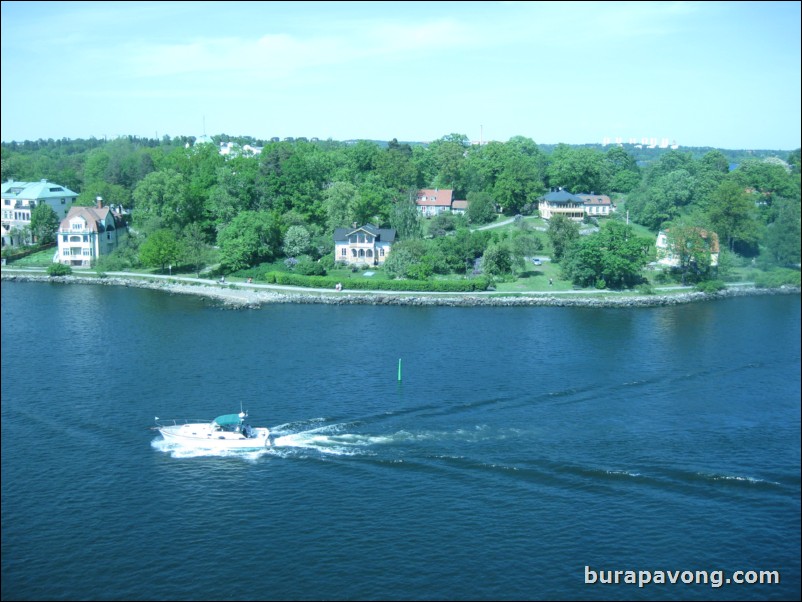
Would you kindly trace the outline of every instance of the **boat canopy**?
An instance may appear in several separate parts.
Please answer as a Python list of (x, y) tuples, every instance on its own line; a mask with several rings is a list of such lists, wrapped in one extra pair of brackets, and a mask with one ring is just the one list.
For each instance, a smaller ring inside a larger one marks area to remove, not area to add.
[(221, 426), (239, 425), (243, 421), (238, 414), (229, 414), (225, 415), (221, 415), (214, 419), (215, 423)]

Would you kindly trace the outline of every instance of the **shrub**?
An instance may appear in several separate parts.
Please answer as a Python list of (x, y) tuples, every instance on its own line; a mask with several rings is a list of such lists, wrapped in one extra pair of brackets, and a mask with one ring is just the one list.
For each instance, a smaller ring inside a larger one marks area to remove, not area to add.
[(301, 275), (310, 276), (326, 276), (326, 271), (323, 265), (308, 258), (301, 258), (295, 266), (295, 272)]
[(719, 280), (707, 280), (701, 282), (696, 285), (696, 290), (704, 293), (713, 294), (725, 289), (727, 284)]
[(68, 265), (63, 264), (59, 263), (52, 263), (47, 269), (47, 274), (50, 276), (60, 276), (71, 275), (73, 272), (72, 268)]
[(786, 268), (778, 268), (756, 276), (755, 281), (755, 285), (760, 288), (776, 288), (784, 285), (800, 287), (800, 271)]

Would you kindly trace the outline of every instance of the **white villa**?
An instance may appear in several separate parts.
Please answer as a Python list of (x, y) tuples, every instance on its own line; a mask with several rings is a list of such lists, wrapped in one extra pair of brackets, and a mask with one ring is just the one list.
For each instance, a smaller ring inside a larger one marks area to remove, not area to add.
[(358, 228), (355, 223), (351, 228), (337, 228), (334, 233), (335, 251), (335, 261), (342, 262), (352, 265), (380, 265), (385, 262), (395, 238), (396, 233), (395, 229), (381, 229), (369, 223)]
[(422, 189), (417, 192), (416, 203), (418, 212), (425, 217), (430, 217), (447, 212), (462, 214), (466, 212), (468, 205), (468, 200), (453, 200), (453, 189)]
[(127, 234), (127, 229), (119, 207), (114, 211), (109, 207), (103, 207), (102, 199), (98, 198), (96, 207), (75, 206), (71, 208), (66, 218), (61, 221), (57, 235), (58, 249), (53, 259), (54, 262), (68, 265), (75, 268), (89, 268), (95, 260), (114, 251)]
[(557, 214), (561, 214), (574, 221), (582, 221), (585, 215), (593, 217), (606, 217), (616, 210), (615, 206), (607, 195), (602, 195), (582, 193), (574, 195), (561, 188), (545, 195), (539, 199), (538, 209), (541, 217), (547, 220)]
[(42, 203), (48, 204), (60, 219), (65, 217), (79, 195), (61, 185), (43, 179), (38, 182), (18, 182), (12, 180), (2, 183), (2, 247), (23, 240), (25, 229), (30, 227), (31, 213), (36, 206)]

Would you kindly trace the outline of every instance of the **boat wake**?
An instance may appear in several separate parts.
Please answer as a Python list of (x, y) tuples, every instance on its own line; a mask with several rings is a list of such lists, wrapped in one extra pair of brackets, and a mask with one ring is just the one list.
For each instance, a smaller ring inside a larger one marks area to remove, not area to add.
[[(263, 449), (239, 450), (222, 450), (190, 449), (165, 441), (160, 436), (151, 442), (152, 447), (175, 458), (214, 457), (234, 457), (253, 460), (267, 456), (287, 457), (362, 456), (375, 456), (381, 453), (398, 453), (407, 448), (428, 442), (445, 441), (460, 441), (475, 442), (493, 437), (482, 425), (471, 429), (459, 429), (452, 432), (432, 431), (413, 432), (401, 430), (386, 434), (359, 433), (362, 422), (328, 423), (323, 417), (311, 420), (284, 424), (271, 427), (271, 446)], [(496, 432), (495, 438), (504, 437)]]

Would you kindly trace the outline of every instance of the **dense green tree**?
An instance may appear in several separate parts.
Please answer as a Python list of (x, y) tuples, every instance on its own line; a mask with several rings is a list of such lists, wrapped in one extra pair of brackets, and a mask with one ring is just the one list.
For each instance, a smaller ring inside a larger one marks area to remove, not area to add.
[(557, 214), (550, 219), (547, 234), (552, 246), (552, 258), (555, 262), (559, 262), (573, 243), (578, 240), (580, 236), (578, 224), (561, 214)]
[(151, 233), (140, 247), (139, 252), (140, 260), (144, 266), (159, 267), (163, 273), (167, 266), (176, 263), (180, 256), (180, 247), (179, 242), (174, 231), (167, 229), (161, 229)]
[(235, 271), (273, 260), (279, 256), (281, 241), (281, 229), (279, 220), (272, 213), (262, 212), (245, 211), (236, 216), (229, 225), (222, 230), (218, 236), (221, 265), (224, 270)]
[(394, 278), (406, 278), (408, 274), (420, 259), (412, 250), (406, 247), (402, 241), (394, 245), (384, 264), (384, 268), (388, 275)]
[(470, 145), (468, 138), (462, 134), (450, 134), (430, 143), (427, 152), (430, 156), (430, 166), (435, 173), (424, 173), (424, 183), (431, 187), (454, 190), (455, 198), (464, 198), (467, 192), (465, 188), (464, 177), (465, 154)]
[(492, 276), (499, 276), (511, 273), (513, 266), (513, 258), (509, 248), (504, 243), (490, 243), (482, 256), (482, 273)]
[(40, 203), (31, 212), (30, 226), (34, 239), (41, 244), (48, 244), (54, 242), (60, 223), (60, 219), (51, 206), (46, 203)]
[(598, 233), (583, 237), (572, 245), (567, 251), (562, 266), (563, 272), (572, 282), (581, 286), (595, 286), (599, 288), (621, 288), (634, 286), (642, 281), (641, 271), (649, 260), (650, 240), (636, 236), (631, 226), (618, 221), (606, 221)]
[(102, 199), (104, 205), (109, 206), (113, 205), (125, 208), (127, 209), (131, 207), (132, 196), (130, 190), (120, 185), (97, 181), (85, 186), (81, 193), (79, 194), (75, 204), (82, 206), (96, 206), (98, 196)]
[(744, 248), (756, 247), (759, 234), (759, 224), (754, 216), (755, 208), (754, 202), (737, 181), (733, 180), (725, 180), (714, 193), (708, 212), (708, 218), (713, 228), (730, 251), (734, 251), (737, 244)]
[(289, 227), (284, 235), (282, 249), (284, 253), (287, 257), (298, 257), (309, 252), (311, 245), (311, 236), (308, 230), (304, 226), (294, 225)]
[(415, 239), (420, 238), (422, 233), (421, 222), (421, 217), (416, 205), (411, 194), (408, 194), (406, 198), (402, 197), (395, 201), (392, 206), (389, 217), (389, 223), (391, 228), (395, 229), (397, 234), (400, 239)]
[(575, 194), (584, 193), (608, 194), (610, 190), (611, 175), (611, 164), (602, 153), (593, 149), (585, 148), (573, 148), (564, 144), (559, 144), (555, 149), (550, 158), (547, 174), (550, 187), (554, 188), (561, 187)]
[(206, 235), (199, 223), (193, 223), (186, 226), (181, 239), (181, 259), (193, 268), (198, 278), (200, 278), (201, 272), (211, 261), (212, 251), (207, 241)]
[(676, 257), (678, 264), (677, 269), (681, 272), (683, 283), (699, 281), (709, 278), (712, 262), (712, 253), (715, 252), (714, 245), (714, 238), (709, 230), (704, 227), (698, 220), (690, 216), (676, 219), (668, 225), (665, 232), (671, 254)]
[(132, 213), (135, 226), (142, 230), (152, 217), (158, 218), (162, 226), (178, 231), (186, 224), (198, 221), (196, 212), (186, 210), (190, 208), (185, 180), (183, 175), (173, 170), (167, 170), (154, 172), (145, 177), (137, 186), (133, 193), (134, 209)]
[(216, 177), (216, 182), (209, 192), (207, 210), (218, 230), (226, 226), (239, 212), (247, 210), (257, 210), (259, 206), (259, 167), (257, 161), (251, 157), (234, 157), (226, 165), (218, 167)]
[(349, 227), (356, 219), (355, 213), (352, 209), (352, 205), (356, 198), (358, 192), (356, 187), (352, 184), (348, 182), (335, 182), (323, 192), (324, 203), (324, 207), (326, 214), (326, 223), (329, 230), (333, 232), (337, 227)]
[(766, 248), (773, 260), (780, 266), (800, 266), (802, 232), (800, 218), (800, 204), (798, 200), (780, 199), (777, 203), (777, 219), (767, 227)]
[(736, 181), (742, 189), (751, 191), (759, 195), (759, 202), (770, 204), (777, 198), (799, 198), (799, 176), (794, 177), (790, 167), (785, 167), (779, 163), (753, 159), (745, 161), (735, 170), (731, 174), (730, 179)]
[(497, 214), (494, 201), (491, 195), (485, 192), (470, 192), (468, 195), (468, 204), (466, 216), (470, 224), (486, 224), (491, 222), (496, 218)]
[(635, 159), (620, 146), (612, 146), (605, 154), (605, 161), (608, 166), (608, 170), (610, 177), (610, 182), (609, 187), (611, 192), (616, 192), (627, 193), (634, 189), (639, 183), (641, 178), (640, 170)]

